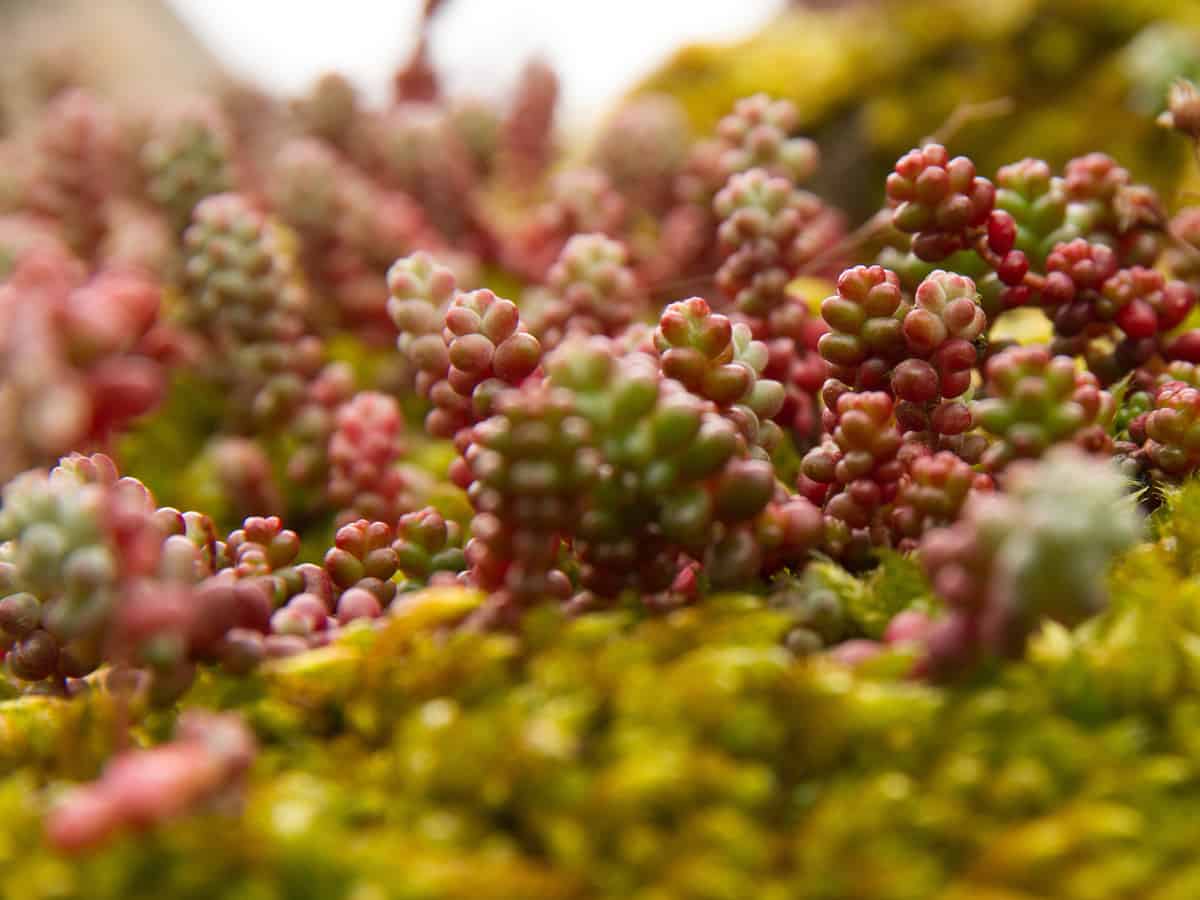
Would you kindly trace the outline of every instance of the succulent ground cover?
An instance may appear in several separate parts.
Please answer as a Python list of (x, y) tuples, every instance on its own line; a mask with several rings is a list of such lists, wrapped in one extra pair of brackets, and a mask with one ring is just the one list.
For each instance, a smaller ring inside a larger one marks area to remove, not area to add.
[[(631, 98), (578, 154), (555, 132), (556, 75), (531, 62), (506, 106), (446, 93), (422, 39), (384, 107), (369, 106), (336, 74), (288, 104), (241, 87), (148, 113), (120, 108), (68, 77), (28, 129), (5, 136), (0, 158), (15, 161), (0, 194), (0, 774), (0, 887), (6, 897), (634, 898), (1186, 898), (1200, 892), (1194, 854), (1200, 798), (1200, 482), (1200, 206), (1153, 188), (1100, 148), (1057, 164), (1028, 156), (987, 171), (954, 150), (954, 130), (911, 147), (873, 188), (879, 210), (865, 220), (822, 195), (820, 171), (854, 155), (799, 133), (805, 111), (765, 93), (740, 98), (708, 133), (693, 135), (670, 95)], [(1200, 98), (1181, 80), (1159, 98), (1162, 137), (1185, 151), (1200, 138)]]

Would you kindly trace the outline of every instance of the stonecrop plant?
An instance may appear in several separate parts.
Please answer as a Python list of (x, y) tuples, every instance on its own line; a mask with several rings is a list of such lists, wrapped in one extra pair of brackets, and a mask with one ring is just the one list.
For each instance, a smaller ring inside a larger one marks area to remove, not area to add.
[[(1025, 157), (988, 172), (955, 151), (953, 129), (906, 152), (871, 190), (880, 210), (863, 225), (822, 195), (824, 166), (843, 179), (854, 150), (801, 134), (806, 111), (763, 93), (739, 99), (711, 133), (691, 135), (686, 112), (667, 94), (631, 98), (575, 153), (554, 126), (559, 83), (545, 62), (531, 61), (507, 105), (450, 94), (430, 59), (425, 31), (388, 104), (373, 107), (336, 74), (289, 104), (259, 96), (248, 127), (233, 94), (181, 99), (147, 116), (71, 79), (47, 98), (28, 130), (0, 136), (0, 160), (22, 159), (0, 196), (0, 894), (28, 897), (665, 898), (1188, 898), (1200, 893), (1198, 636), (1200, 524), (1200, 205), (1157, 192), (1100, 149), (1061, 163)], [(1162, 141), (1200, 142), (1200, 99), (1185, 81), (1164, 97)]]

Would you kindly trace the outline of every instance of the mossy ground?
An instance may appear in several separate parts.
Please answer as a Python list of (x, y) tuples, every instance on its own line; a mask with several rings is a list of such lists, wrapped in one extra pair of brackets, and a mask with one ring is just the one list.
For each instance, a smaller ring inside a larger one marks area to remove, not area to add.
[[(726, 595), (659, 617), (621, 610), (568, 620), (551, 611), (530, 615), (521, 634), (477, 633), (449, 627), (480, 599), (469, 591), (437, 588), (415, 596), (382, 630), (354, 630), (329, 648), (272, 664), (250, 681), (205, 676), (187, 703), (241, 709), (264, 744), (240, 810), (213, 810), (77, 859), (58, 856), (42, 847), (40, 816), (69, 781), (90, 776), (107, 750), (113, 710), (99, 690), (73, 702), (27, 697), (0, 702), (0, 752), (6, 773), (0, 792), (0, 895), (28, 898), (385, 898), (534, 897), (745, 898), (1188, 898), (1200, 895), (1200, 816), (1200, 483), (1171, 496), (1150, 541), (1120, 559), (1110, 577), (1115, 599), (1109, 612), (1074, 632), (1048, 626), (1033, 639), (1027, 661), (992, 668), (961, 684), (935, 688), (905, 678), (902, 658), (883, 659), (856, 674), (820, 658), (794, 658), (780, 643), (791, 621), (752, 595)], [(894, 558), (854, 595), (859, 627), (871, 627), (873, 605), (923, 602), (910, 568)], [(170, 722), (159, 713), (139, 719), (146, 739), (167, 731)]]

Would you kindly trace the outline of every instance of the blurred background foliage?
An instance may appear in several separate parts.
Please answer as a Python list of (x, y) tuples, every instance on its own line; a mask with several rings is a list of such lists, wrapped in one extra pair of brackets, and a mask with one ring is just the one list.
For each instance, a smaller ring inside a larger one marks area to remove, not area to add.
[(1171, 197), (1187, 160), (1186, 146), (1153, 124), (1172, 79), (1200, 75), (1200, 4), (1184, 0), (865, 0), (821, 8), (796, 4), (746, 41), (729, 45), (697, 45), (684, 48), (636, 88), (635, 93), (666, 92), (681, 100), (697, 133), (707, 133), (738, 98), (760, 90), (796, 101), (805, 132), (819, 141), (825, 158), (816, 186), (819, 192), (864, 218), (878, 207), (884, 176), (899, 155), (952, 120), (958, 109), (1008, 98), (1010, 112), (962, 122), (948, 138), (951, 151), (972, 155), (984, 175), (1025, 156), (1040, 156), (1057, 167), (1072, 157), (1101, 148)]

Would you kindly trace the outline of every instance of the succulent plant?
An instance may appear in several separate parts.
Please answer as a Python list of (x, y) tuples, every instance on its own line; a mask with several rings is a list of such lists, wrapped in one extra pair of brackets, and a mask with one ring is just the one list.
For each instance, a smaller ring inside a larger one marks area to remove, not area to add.
[(819, 151), (815, 143), (807, 138), (795, 135), (799, 120), (799, 112), (791, 101), (773, 99), (764, 93), (737, 100), (732, 110), (717, 123), (714, 136), (696, 146), (688, 165), (686, 189), (702, 198), (716, 193), (731, 176), (757, 168), (764, 170), (770, 176), (785, 179), (795, 184), (803, 182), (813, 175), (819, 163)]
[(1144, 451), (1150, 463), (1167, 478), (1179, 479), (1194, 472), (1200, 464), (1200, 431), (1194, 434), (1197, 417), (1200, 412), (1200, 392), (1192, 385), (1178, 381), (1168, 381), (1155, 392), (1152, 409), (1147, 412), (1141, 427), (1145, 435)]
[(486, 289), (457, 294), (444, 311), (442, 334), (443, 346), (439, 349), (431, 343), (423, 342), (417, 362), (421, 369), (417, 388), (428, 395), (434, 407), (426, 418), (426, 428), (432, 435), (448, 438), (489, 416), (494, 399), (507, 387), (520, 385), (537, 372), (542, 352), (540, 342), (524, 328), (516, 305)]
[(821, 306), (822, 316), (831, 330), (819, 339), (820, 354), (830, 365), (831, 376), (857, 389), (873, 390), (885, 386), (892, 368), (905, 356), (904, 321), (908, 310), (896, 274), (878, 266), (847, 268), (837, 280), (837, 294), (824, 299)]
[(640, 317), (646, 304), (644, 293), (635, 273), (628, 264), (628, 254), (624, 245), (601, 234), (575, 234), (564, 245), (561, 253), (546, 275), (546, 291), (540, 306), (530, 320), (530, 327), (548, 351), (570, 334), (616, 336), (627, 326)]
[(717, 284), (745, 316), (765, 317), (785, 301), (788, 284), (808, 266), (829, 253), (842, 237), (843, 228), (840, 216), (826, 206), (813, 194), (795, 189), (788, 179), (769, 175), (765, 169), (752, 169), (732, 176), (714, 199), (714, 209), (721, 222), (717, 232), (718, 242), (724, 261), (716, 276)]
[(556, 597), (563, 599), (571, 586), (557, 566), (561, 541), (575, 531), (582, 509), (581, 499), (592, 470), (586, 450), (590, 435), (586, 421), (576, 412), (571, 394), (542, 384), (531, 391), (506, 391), (497, 398), (496, 414), (473, 427), (464, 457), (469, 478), (468, 493), (476, 512), (465, 554), (474, 580), (487, 589), (498, 593), (495, 605), (506, 611)]
[(973, 416), (982, 428), (1001, 439), (988, 450), (987, 465), (997, 467), (1014, 458), (1038, 457), (1055, 444), (1073, 440), (1084, 442), (1095, 439), (1098, 428), (1100, 442), (1115, 410), (1111, 395), (1100, 389), (1093, 375), (1077, 371), (1074, 360), (1065, 356), (1051, 356), (1045, 349), (1037, 347), (1018, 347), (1004, 350), (987, 363), (987, 397), (973, 403)]
[(171, 110), (155, 123), (151, 136), (141, 150), (141, 162), (145, 175), (147, 192), (151, 200), (162, 209), (175, 229), (181, 233), (192, 220), (193, 209), (206, 197), (230, 191), (234, 188), (232, 137), (228, 125), (215, 105), (198, 100)]
[(396, 524), (396, 537), (391, 546), (397, 557), (398, 566), (409, 585), (419, 584), (442, 573), (456, 575), (466, 569), (462, 530), (456, 521), (447, 519), (432, 506), (402, 515)]
[(404, 473), (395, 466), (402, 452), (401, 433), (403, 425), (400, 408), (394, 398), (378, 392), (364, 391), (356, 394), (336, 410), (334, 429), (329, 439), (328, 452), (330, 475), (328, 495), (339, 519), (352, 520), (364, 517), (371, 520), (393, 521), (404, 511), (406, 482)]
[(1116, 553), (1132, 544), (1141, 532), (1139, 519), (1119, 473), (1105, 461), (1092, 459), (1069, 447), (1057, 448), (1041, 464), (1021, 463), (1006, 476), (1004, 493), (976, 494), (968, 503), (962, 520), (949, 528), (929, 532), (921, 541), (920, 554), (934, 587), (951, 610), (944, 619), (931, 625), (925, 637), (929, 656), (926, 664), (935, 672), (950, 674), (978, 658), (971, 644), (981, 645), (990, 654), (1005, 656), (1020, 653), (1028, 636), (1044, 618), (1072, 625), (1100, 611), (1107, 599), (1102, 580), (1096, 577)]
[(769, 452), (777, 446), (781, 437), (773, 419), (779, 413), (784, 401), (783, 385), (762, 376), (769, 359), (764, 343), (752, 339), (750, 327), (742, 322), (734, 324), (724, 315), (712, 312), (706, 301), (698, 297), (671, 304), (664, 311), (654, 335), (654, 344), (660, 355), (663, 374), (678, 381), (693, 393), (714, 403), (740, 426), (747, 441), (761, 446)]
[(542, 282), (563, 253), (566, 243), (575, 235), (589, 234), (604, 235), (615, 238), (622, 236), (630, 225), (630, 206), (605, 172), (594, 168), (572, 168), (558, 173), (550, 180), (548, 196), (530, 217), (528, 221), (509, 238), (503, 250), (503, 257), (507, 266), (535, 281)]
[[(20, 59), (0, 124), (0, 659), (0, 895), (90, 898), (168, 896), (822, 897), (1193, 897), (1196, 708), (1193, 693), (1200, 453), (1200, 216), (1167, 191), (1199, 128), (1189, 74), (1196, 36), (1150, 24), (1159, 8), (1100, 0), (1064, 11), (1042, 1), (956, 22), (917, 3), (788, 12), (731, 84), (746, 87), (806, 46), (806, 101), (724, 95), (723, 51), (686, 50), (684, 104), (661, 78), (630, 94), (576, 155), (555, 134), (558, 77), (546, 63), (530, 63), (507, 105), (457, 95), (432, 58), (432, 0), (383, 107), (331, 74), (290, 106), (234, 79), (145, 116), (72, 67), (22, 104)], [(980, 119), (1000, 105), (964, 108), (934, 134), (971, 156), (928, 140), (877, 171), (978, 83), (945, 79), (961, 57), (991, 73), (1036, 70), (1036, 86), (998, 76), (1019, 109), (1046, 85), (1159, 117), (1175, 133), (1113, 130), (1106, 146), (1134, 163), (1084, 148), (1056, 111), (1011, 123)], [(827, 66), (870, 92), (860, 99), (821, 74)], [(898, 60), (939, 64), (901, 73)]]
[(186, 303), (184, 310), (187, 324), (208, 340), (223, 358), (215, 372), (218, 379), (232, 381), (234, 412), (239, 419), (266, 424), (285, 421), (299, 405), (307, 382), (320, 369), (322, 348), (316, 338), (307, 333), (307, 297), (278, 241), (279, 237), (272, 225), (245, 198), (235, 194), (221, 194), (206, 198), (196, 208), (193, 223), (184, 234)]
[(922, 259), (937, 261), (966, 246), (970, 229), (985, 225), (995, 205), (995, 187), (988, 180), (978, 176), (973, 161), (963, 156), (951, 158), (944, 147), (934, 142), (901, 157), (887, 181), (887, 197), (894, 209), (893, 222), (899, 230), (914, 235), (913, 251)]

